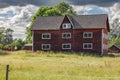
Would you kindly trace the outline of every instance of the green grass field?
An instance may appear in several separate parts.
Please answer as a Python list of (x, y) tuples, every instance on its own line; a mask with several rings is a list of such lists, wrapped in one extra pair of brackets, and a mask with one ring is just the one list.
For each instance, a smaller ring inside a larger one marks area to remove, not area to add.
[(120, 57), (110, 57), (106, 56), (106, 57), (93, 56), (89, 55), (78, 54), (72, 53), (74, 54), (68, 53), (62, 53), (44, 52), (38, 51), (40, 52), (33, 53), (29, 51), (24, 51), (6, 52), (0, 51), (0, 80), (5, 80), (5, 73), (6, 65), (8, 64), (10, 65), (9, 80), (120, 80)]

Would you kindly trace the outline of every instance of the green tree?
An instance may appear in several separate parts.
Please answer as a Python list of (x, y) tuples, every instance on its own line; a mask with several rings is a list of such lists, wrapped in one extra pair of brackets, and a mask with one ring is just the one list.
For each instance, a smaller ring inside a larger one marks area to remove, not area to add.
[(0, 27), (0, 48), (3, 48), (2, 40), (3, 36), (3, 31), (4, 33), (5, 29), (4, 27)]
[(2, 42), (3, 33), (5, 30), (5, 28), (4, 27), (0, 27), (0, 44), (2, 43), (1, 40)]
[(120, 23), (118, 18), (117, 18), (115, 19), (114, 19), (112, 24), (111, 25), (111, 33), (110, 31), (111, 37), (115, 37), (116, 38), (120, 37)]
[(26, 39), (27, 44), (28, 43), (32, 43), (32, 33), (30, 27), (27, 27), (26, 30), (26, 35), (27, 33)]
[(16, 50), (21, 50), (23, 47), (25, 43), (26, 42), (22, 41), (22, 39), (18, 39), (14, 40), (12, 44), (11, 44), (13, 49)]
[(58, 12), (62, 15), (76, 15), (76, 13), (73, 9), (71, 5), (70, 7), (70, 5), (63, 2), (60, 3), (54, 7), (54, 8), (58, 10)]
[(2, 42), (4, 45), (11, 44), (13, 42), (13, 38), (12, 34), (13, 30), (9, 28), (5, 30), (4, 33), (3, 37), (2, 38)]
[[(68, 4), (64, 2), (62, 2), (53, 7), (43, 6), (42, 5), (31, 19), (31, 25), (33, 24), (38, 16), (55, 16), (68, 15), (76, 15), (76, 13), (73, 9), (72, 6), (71, 6)], [(28, 43), (32, 43), (32, 33), (30, 29), (31, 26), (27, 27), (26, 30), (26, 36), (27, 34), (26, 41)]]
[(111, 25), (110, 35), (110, 39), (109, 44), (110, 46), (114, 44), (119, 44), (120, 46), (120, 22), (118, 21), (120, 21), (117, 17), (116, 19), (114, 19)]
[(11, 43), (13, 42), (13, 38), (12, 34), (13, 30), (9, 28), (5, 29), (6, 28), (1, 28), (0, 31), (0, 48), (3, 48), (1, 49), (6, 48), (11, 48)]

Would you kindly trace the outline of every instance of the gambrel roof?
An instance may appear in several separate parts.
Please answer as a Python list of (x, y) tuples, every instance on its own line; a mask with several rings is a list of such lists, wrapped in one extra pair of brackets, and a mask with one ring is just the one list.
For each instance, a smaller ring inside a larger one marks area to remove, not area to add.
[(38, 17), (33, 25), (32, 24), (31, 30), (59, 30), (62, 22), (63, 22), (63, 21), (65, 17), (66, 16), (69, 20), (73, 27), (73, 29), (91, 29), (102, 28), (100, 29), (105, 28), (107, 28), (109, 32), (109, 25), (108, 18), (107, 14), (98, 14), (96, 15), (83, 15), (69, 16), (68, 15), (62, 16), (49, 16), (45, 17), (41, 16)]

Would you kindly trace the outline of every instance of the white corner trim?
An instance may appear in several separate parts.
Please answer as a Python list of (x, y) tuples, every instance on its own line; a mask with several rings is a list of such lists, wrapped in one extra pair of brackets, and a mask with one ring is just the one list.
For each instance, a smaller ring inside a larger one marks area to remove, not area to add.
[(34, 52), (34, 31), (32, 31), (32, 52)]
[(67, 15), (67, 17), (68, 19), (73, 27), (74, 27), (73, 23), (72, 22), (69, 18)]
[(103, 56), (103, 46), (104, 48), (103, 42), (104, 32), (103, 34), (103, 30), (102, 28), (101, 39), (101, 52)]

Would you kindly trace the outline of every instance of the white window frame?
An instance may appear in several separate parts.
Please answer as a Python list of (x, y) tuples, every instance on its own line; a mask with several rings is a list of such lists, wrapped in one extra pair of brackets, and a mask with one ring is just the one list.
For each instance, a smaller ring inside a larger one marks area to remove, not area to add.
[[(93, 32), (84, 32), (83, 34), (83, 38), (89, 38), (93, 38)], [(90, 36), (85, 36), (86, 33), (87, 35), (91, 34), (91, 36), (89, 37)]]
[[(63, 50), (67, 49), (71, 49), (71, 43), (63, 43), (62, 45), (62, 49), (65, 49)], [(70, 47), (68, 48), (64, 48), (63, 46), (65, 45), (70, 45)]]
[(71, 28), (71, 24), (69, 23), (63, 23), (62, 28), (65, 29), (70, 29)]
[[(46, 44), (42, 44), (41, 48), (42, 46), (42, 50), (49, 50), (51, 49), (51, 44)], [(43, 48), (43, 46), (47, 46), (48, 45), (50, 47), (46, 49)]]
[[(62, 39), (70, 39), (71, 37), (71, 33), (69, 33), (65, 32), (67, 33), (62, 33)], [(64, 35), (67, 35), (70, 34), (70, 37), (64, 37)]]
[[(42, 33), (42, 39), (51, 39), (51, 33)], [(49, 35), (49, 38), (44, 38), (43, 36), (45, 35)]]
[[(83, 43), (83, 49), (93, 49), (93, 43)], [(86, 46), (91, 45), (91, 48), (87, 47), (89, 48), (85, 48), (85, 45), (88, 45)]]

